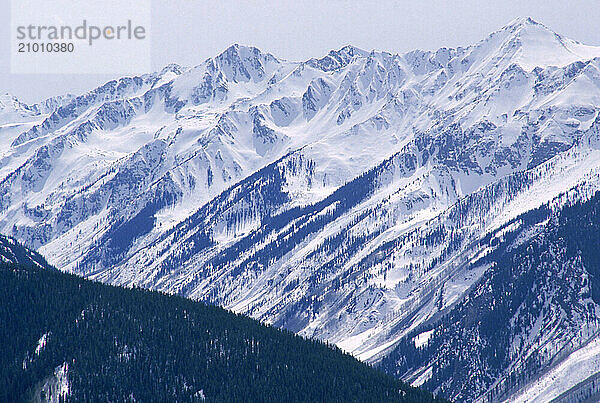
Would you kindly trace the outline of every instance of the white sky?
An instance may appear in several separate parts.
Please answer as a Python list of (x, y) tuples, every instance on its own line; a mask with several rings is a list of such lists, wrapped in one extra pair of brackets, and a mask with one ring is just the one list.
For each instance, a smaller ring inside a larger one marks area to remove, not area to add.
[[(416, 48), (432, 49), (470, 45), (519, 16), (529, 16), (568, 37), (590, 45), (600, 45), (600, 0), (552, 1), (531, 0), (507, 1), (467, 0), (441, 1), (425, 0), (403, 1), (361, 1), (339, 0), (293, 1), (273, 0), (269, 1), (191, 0), (153, 0), (151, 35), (153, 71), (171, 62), (194, 66), (207, 58), (216, 55), (233, 43), (253, 45), (278, 57), (293, 60), (303, 60), (324, 55), (330, 50), (350, 44), (366, 50), (376, 49), (396, 53), (402, 53)], [(0, 0), (0, 92), (10, 92), (26, 102), (34, 102), (47, 97), (67, 92), (78, 94), (115, 77), (98, 75), (22, 75), (10, 74), (9, 52), (10, 0)]]

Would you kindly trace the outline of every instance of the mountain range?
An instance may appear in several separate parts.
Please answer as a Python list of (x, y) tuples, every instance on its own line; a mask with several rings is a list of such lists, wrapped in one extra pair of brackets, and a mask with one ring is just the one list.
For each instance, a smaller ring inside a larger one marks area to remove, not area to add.
[[(600, 49), (564, 37), (530, 18), (519, 18), (472, 46), (395, 54), (346, 46), (323, 57), (292, 63), (252, 47), (236, 45), (192, 68), (170, 65), (155, 73), (111, 81), (84, 94), (57, 97), (36, 105), (27, 105), (8, 95), (0, 98), (0, 231), (36, 250), (58, 269), (114, 285), (137, 286), (179, 295), (218, 305), (305, 336), (327, 341), (406, 380), (452, 399), (491, 401), (506, 399), (554, 399), (600, 371), (598, 350), (593, 350), (598, 329), (597, 260), (577, 257), (587, 252), (563, 245), (578, 229), (559, 220), (576, 206), (593, 206), (600, 181)], [(595, 351), (590, 369), (578, 371), (563, 385), (543, 387), (539, 382), (585, 348)], [(446, 362), (467, 364), (450, 368)]]

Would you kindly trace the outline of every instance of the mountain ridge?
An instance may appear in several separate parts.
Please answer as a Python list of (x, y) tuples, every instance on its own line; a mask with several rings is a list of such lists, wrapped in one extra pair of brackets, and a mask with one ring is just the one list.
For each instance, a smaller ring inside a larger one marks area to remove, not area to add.
[(6, 133), (0, 167), (0, 230), (34, 247), (61, 269), (113, 284), (142, 286), (218, 304), (309, 337), (327, 340), (365, 360), (378, 361), (415, 328), (447, 311), (486, 275), (488, 267), (466, 270), (476, 243), (518, 215), (548, 202), (565, 203), (565, 197), (586, 200), (599, 186), (600, 50), (563, 37), (531, 19), (521, 18), (468, 47), (404, 53), (368, 52), (349, 46), (303, 62), (288, 62), (252, 47), (236, 45), (192, 68), (171, 65), (157, 73), (113, 81), (60, 105), (41, 121), (0, 127)]

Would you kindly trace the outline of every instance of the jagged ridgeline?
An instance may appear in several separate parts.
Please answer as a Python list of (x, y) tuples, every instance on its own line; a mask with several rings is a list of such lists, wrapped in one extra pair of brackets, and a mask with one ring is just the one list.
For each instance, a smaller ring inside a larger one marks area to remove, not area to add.
[(240, 315), (182, 298), (138, 289), (125, 289), (92, 282), (52, 269), (41, 258), (10, 239), (0, 237), (0, 383), (0, 402), (31, 400), (37, 398), (56, 401), (236, 401), (326, 401), (429, 402), (440, 401), (427, 392), (412, 388), (321, 342), (307, 340), (286, 331), (281, 331)]

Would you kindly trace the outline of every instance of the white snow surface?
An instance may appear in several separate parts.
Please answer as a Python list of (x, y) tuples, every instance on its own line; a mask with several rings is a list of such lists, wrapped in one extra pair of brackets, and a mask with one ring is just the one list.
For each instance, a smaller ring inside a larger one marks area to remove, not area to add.
[(35, 355), (39, 355), (41, 351), (45, 348), (49, 334), (50, 333), (46, 332), (40, 338), (36, 347), (35, 352), (34, 350)]
[(538, 403), (549, 402), (557, 397), (564, 392), (593, 375), (600, 373), (600, 338), (596, 337), (579, 349), (570, 354), (566, 359), (543, 375), (540, 379), (533, 381), (521, 390), (515, 395), (506, 400), (506, 402), (519, 402)]
[(414, 343), (415, 347), (419, 348), (424, 346), (427, 345), (428, 341), (435, 330), (433, 328), (432, 330), (426, 331), (419, 334), (413, 338)]

